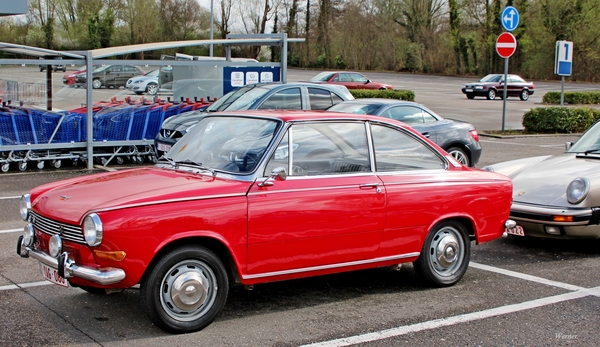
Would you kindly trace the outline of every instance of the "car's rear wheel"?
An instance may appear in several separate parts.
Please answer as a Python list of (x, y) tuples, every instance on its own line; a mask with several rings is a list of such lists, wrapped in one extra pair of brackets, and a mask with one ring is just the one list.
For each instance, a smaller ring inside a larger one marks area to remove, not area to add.
[(475, 95), (473, 94), (466, 94), (467, 98), (470, 99), (474, 99)]
[(213, 252), (203, 247), (190, 245), (174, 249), (161, 258), (148, 274), (144, 278), (141, 285), (141, 297), (142, 307), (153, 323), (168, 332), (179, 333), (198, 331), (210, 324), (222, 309), (226, 302), (229, 286), (228, 277), (222, 262)]
[(98, 89), (101, 88), (102, 84), (101, 80), (99, 79), (94, 79), (92, 82), (92, 86), (94, 89)]
[(528, 90), (525, 89), (521, 91), (520, 95), (520, 99), (524, 101), (525, 101), (529, 99), (529, 95), (530, 95)]
[(468, 167), (470, 166), (470, 162), (469, 157), (466, 152), (462, 149), (458, 147), (450, 147), (452, 148), (448, 148), (447, 152), (458, 161), (462, 164)]
[(426, 239), (419, 257), (413, 264), (416, 272), (425, 279), (428, 283), (441, 287), (454, 285), (462, 278), (468, 267), (470, 259), (470, 240), (465, 227), (460, 223), (456, 221), (443, 221), (435, 226), (429, 233)]
[(158, 90), (158, 85), (155, 83), (149, 83), (147, 86), (146, 91), (147, 89), (147, 94), (152, 95), (153, 95), (157, 94)]
[(496, 90), (494, 89), (489, 89), (488, 93), (487, 94), (487, 99), (490, 100), (494, 100), (496, 97)]

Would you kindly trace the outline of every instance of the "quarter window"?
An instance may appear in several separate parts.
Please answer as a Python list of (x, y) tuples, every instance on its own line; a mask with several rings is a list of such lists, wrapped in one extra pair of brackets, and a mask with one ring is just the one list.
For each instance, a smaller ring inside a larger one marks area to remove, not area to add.
[(310, 102), (310, 108), (313, 110), (324, 110), (328, 108), (334, 104), (332, 97), (332, 93), (327, 90), (316, 88), (308, 88), (308, 94)]
[(443, 169), (445, 166), (444, 161), (431, 149), (422, 142), (410, 135), (400, 130), (380, 125), (375, 124), (371, 125), (376, 167), (376, 171), (381, 172), (415, 170), (422, 170)]

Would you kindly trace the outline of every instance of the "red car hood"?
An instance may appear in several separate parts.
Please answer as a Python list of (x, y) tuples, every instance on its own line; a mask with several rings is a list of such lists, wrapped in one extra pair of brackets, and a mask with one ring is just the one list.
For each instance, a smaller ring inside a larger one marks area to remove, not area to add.
[(79, 178), (62, 181), (40, 186), (31, 191), (32, 206), (33, 210), (47, 217), (71, 224), (79, 224), (82, 218), (90, 211), (117, 208), (134, 204), (144, 204), (191, 198), (212, 196), (235, 195), (244, 195), (248, 190), (251, 182), (223, 179), (206, 175), (193, 174), (188, 172), (157, 168), (153, 167), (92, 175)]

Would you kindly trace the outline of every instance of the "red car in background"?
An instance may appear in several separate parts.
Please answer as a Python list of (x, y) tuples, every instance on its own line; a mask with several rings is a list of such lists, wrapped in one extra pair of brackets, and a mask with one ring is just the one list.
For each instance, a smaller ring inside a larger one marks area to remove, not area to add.
[[(138, 286), (142, 309), (159, 328), (176, 333), (197, 331), (211, 323), (223, 308), (232, 284), (247, 285), (395, 265), (412, 261), (417, 273), (433, 286), (446, 287), (459, 282), (469, 267), (471, 244), (493, 241), (515, 226), (508, 218), (512, 199), (512, 183), (509, 177), (488, 171), (466, 168), (436, 145), (402, 122), (378, 116), (316, 111), (259, 110), (211, 112), (199, 120), (154, 166), (85, 176), (50, 183), (34, 188), (21, 199), (20, 216), (27, 223), (17, 245), (17, 254), (38, 260), (42, 277), (62, 287), (78, 287), (93, 294)], [(82, 309), (77, 304), (67, 302), (72, 310)]]
[(310, 82), (317, 83), (337, 84), (342, 85), (349, 89), (371, 89), (380, 90), (393, 89), (392, 85), (382, 83), (374, 82), (369, 79), (365, 76), (357, 72), (340, 71), (338, 72), (323, 72), (310, 79)]
[[(64, 84), (71, 87), (75, 86), (75, 76), (86, 71), (86, 66), (82, 66), (77, 69), (79, 70), (66, 72), (63, 77), (63, 84)], [(92, 65), (93, 68), (95, 68), (99, 65), (93, 64), (95, 65)]]
[[(488, 74), (479, 81), (480, 82), (469, 83), (463, 86), (461, 90), (466, 95), (468, 99), (473, 99), (477, 96), (485, 97), (489, 100), (493, 100), (498, 96), (502, 99), (505, 83), (504, 78), (504, 74)], [(534, 94), (534, 83), (526, 81), (518, 75), (508, 74), (507, 77), (508, 82), (506, 85), (507, 93), (507, 97), (518, 97), (524, 101), (528, 100), (530, 95)]]

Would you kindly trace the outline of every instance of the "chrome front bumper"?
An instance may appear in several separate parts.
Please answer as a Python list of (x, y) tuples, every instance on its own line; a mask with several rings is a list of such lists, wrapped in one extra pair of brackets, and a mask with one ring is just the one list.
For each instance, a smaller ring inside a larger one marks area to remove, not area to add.
[(30, 247), (23, 244), (23, 237), (21, 236), (18, 241), (17, 248), (17, 253), (23, 258), (31, 257), (48, 266), (57, 269), (60, 276), (66, 279), (74, 277), (85, 279), (103, 285), (108, 285), (120, 282), (125, 278), (125, 273), (122, 269), (112, 268), (103, 268), (99, 269), (82, 266), (77, 265), (73, 260), (69, 259), (69, 252), (63, 252), (57, 259), (43, 252), (35, 250)]

